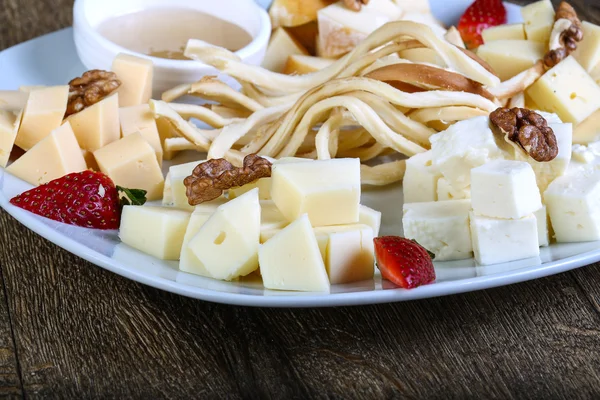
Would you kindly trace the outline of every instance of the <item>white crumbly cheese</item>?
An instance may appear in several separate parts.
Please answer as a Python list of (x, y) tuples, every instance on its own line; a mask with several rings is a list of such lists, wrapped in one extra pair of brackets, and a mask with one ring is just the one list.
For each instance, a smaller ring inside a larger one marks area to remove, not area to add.
[(544, 198), (557, 242), (575, 242), (600, 240), (600, 171), (593, 169), (581, 169), (558, 178), (552, 182), (544, 194)]
[(405, 203), (423, 202), (429, 202), (438, 200), (436, 191), (438, 179), (442, 176), (433, 165), (432, 160), (432, 152), (428, 151), (410, 157), (406, 162), (406, 168), (405, 175), (403, 179), (403, 191)]
[(574, 144), (572, 147), (572, 159), (573, 161), (585, 164), (589, 164), (593, 163), (596, 157), (594, 153), (585, 145)]
[(472, 246), (469, 225), (470, 200), (454, 200), (452, 201), (420, 203), (404, 204), (403, 211), (403, 225), (405, 237), (416, 240), (420, 244), (433, 253), (438, 261), (470, 258), (472, 254)]
[(532, 214), (535, 216), (537, 222), (538, 234), (538, 243), (540, 247), (548, 246), (550, 241), (548, 222), (547, 210), (546, 206), (544, 206)]
[(562, 124), (563, 122), (560, 117), (556, 113), (552, 113), (538, 110), (535, 110), (535, 112), (542, 116), (547, 122), (549, 124)]
[(442, 177), (437, 182), (437, 201), (458, 200), (471, 198), (471, 190), (470, 186), (462, 189), (456, 189), (449, 183), (447, 179)]
[(516, 219), (524, 217), (534, 212), (542, 207), (540, 192), (536, 184), (536, 177), (531, 166), (526, 162), (507, 160), (495, 160), (471, 170), (471, 199), (473, 210), (478, 215), (500, 218)]
[(470, 221), (473, 249), (476, 261), (481, 265), (485, 265), (501, 263), (539, 256), (539, 246), (537, 220), (533, 214), (520, 219), (501, 219), (482, 216), (471, 213), (470, 217)]
[(489, 117), (481, 116), (456, 123), (446, 130), (430, 137), (433, 164), (456, 190), (464, 189), (470, 185), (470, 170), (495, 159), (504, 158), (504, 153), (497, 144), (496, 139), (489, 125)]

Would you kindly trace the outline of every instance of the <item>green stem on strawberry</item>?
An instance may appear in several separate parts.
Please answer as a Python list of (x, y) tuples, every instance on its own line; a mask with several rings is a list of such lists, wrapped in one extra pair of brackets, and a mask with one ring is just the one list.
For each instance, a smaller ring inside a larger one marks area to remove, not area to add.
[(142, 189), (130, 189), (126, 188), (116, 185), (116, 188), (119, 194), (119, 202), (121, 207), (128, 205), (140, 206), (146, 203), (147, 199), (146, 197), (147, 191)]

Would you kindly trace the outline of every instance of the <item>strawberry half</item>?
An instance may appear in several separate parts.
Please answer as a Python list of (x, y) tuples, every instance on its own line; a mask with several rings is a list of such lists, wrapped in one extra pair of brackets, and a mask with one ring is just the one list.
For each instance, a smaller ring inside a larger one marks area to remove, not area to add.
[(473, 49), (483, 44), (481, 33), (484, 29), (507, 23), (507, 13), (502, 0), (476, 0), (465, 12), (459, 20), (458, 29), (464, 42), (469, 49)]
[(412, 240), (396, 236), (385, 236), (374, 239), (377, 266), (381, 272), (382, 277), (403, 288), (410, 289), (433, 282), (436, 278), (435, 271), (432, 260), (432, 255), (423, 247), (416, 242)]
[[(130, 190), (121, 188), (115, 185), (109, 177), (102, 173), (87, 170), (82, 172), (69, 174), (16, 196), (10, 200), (11, 204), (41, 216), (57, 221), (78, 226), (99, 229), (119, 229), (121, 204), (141, 204), (145, 203), (145, 198), (139, 199), (147, 193), (142, 190)], [(120, 191), (124, 192), (124, 196), (120, 196)]]

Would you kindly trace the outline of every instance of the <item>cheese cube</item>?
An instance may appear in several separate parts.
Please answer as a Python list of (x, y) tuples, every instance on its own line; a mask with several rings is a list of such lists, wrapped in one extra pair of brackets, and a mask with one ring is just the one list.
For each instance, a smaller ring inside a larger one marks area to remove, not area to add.
[(289, 56), (282, 73), (289, 74), (296, 74), (300, 75), (318, 71), (323, 69), (331, 65), (335, 60), (319, 57), (315, 57), (311, 56), (294, 54)]
[(486, 44), (493, 41), (504, 40), (526, 40), (525, 34), (524, 25), (523, 23), (516, 23), (514, 24), (509, 24), (501, 25), (489, 28), (483, 30), (481, 34), (483, 39)]
[(35, 145), (27, 152), (6, 168), (6, 171), (33, 185), (40, 185), (63, 176), (70, 173), (84, 171), (87, 167), (84, 159), (74, 134), (68, 122), (65, 122), (63, 125), (56, 129)]
[(572, 124), (548, 124), (553, 130), (556, 138), (559, 151), (555, 159), (549, 162), (538, 162), (527, 156), (525, 156), (521, 153), (518, 153), (518, 160), (527, 161), (532, 167), (535, 173), (537, 183), (540, 193), (543, 193), (551, 182), (558, 177), (565, 174), (571, 160), (572, 152)]
[(282, 229), (290, 223), (287, 220), (279, 210), (273, 201), (269, 200), (260, 200), (261, 212), (261, 232), (265, 231), (278, 230)]
[(179, 165), (171, 166), (168, 173), (170, 182), (172, 203), (174, 207), (191, 211), (195, 208), (189, 204), (184, 183), (184, 179), (192, 174), (194, 168), (205, 160), (195, 161)]
[(545, 43), (549, 41), (550, 34), (555, 21), (555, 14), (553, 6), (550, 0), (543, 0), (525, 6), (520, 10), (525, 24), (525, 31), (528, 40)]
[(274, 0), (269, 10), (269, 12), (273, 28), (276, 28), (280, 26), (289, 27), (293, 27), (305, 24), (310, 22), (316, 20), (318, 10), (325, 7), (330, 4), (333, 0), (304, 0), (300, 1), (294, 0)]
[(266, 177), (240, 187), (232, 188), (228, 190), (228, 195), (230, 199), (236, 198), (245, 193), (255, 188), (259, 188), (259, 196), (260, 200), (270, 200), (271, 198), (270, 194), (271, 184), (271, 178)]
[(119, 117), (118, 94), (114, 94), (87, 108), (79, 112), (68, 117), (67, 119), (71, 124), (81, 148), (92, 152), (120, 139)]
[(573, 137), (573, 143), (584, 144), (600, 140), (600, 109), (592, 114), (574, 128)]
[(330, 284), (323, 259), (313, 230), (308, 216), (304, 214), (259, 247), (259, 258), (260, 270), (265, 288), (279, 290), (306, 291), (329, 291)]
[(165, 139), (179, 136), (178, 135), (177, 130), (171, 123), (168, 119), (160, 117), (155, 120), (160, 139), (161, 144), (163, 147), (163, 160), (170, 160), (174, 158), (178, 151), (168, 151), (164, 148), (165, 144)]
[(593, 163), (596, 157), (593, 152), (584, 145), (574, 144), (572, 147), (572, 160), (575, 162), (585, 164), (589, 164)]
[(288, 59), (292, 55), (308, 55), (307, 50), (283, 28), (280, 27), (275, 30), (272, 35), (264, 58), (262, 64), (263, 67), (275, 72), (283, 72)]
[(173, 194), (171, 184), (170, 174), (168, 171), (165, 177), (165, 181), (163, 189), (162, 205), (165, 206), (173, 206)]
[(219, 197), (219, 198), (209, 201), (197, 205), (193, 208), (194, 212), (201, 213), (207, 213), (212, 214), (217, 211), (218, 207), (222, 206), (222, 205), (227, 203), (229, 201), (223, 196)]
[(471, 190), (470, 186), (460, 189), (456, 189), (451, 185), (447, 179), (442, 177), (438, 180), (437, 185), (437, 201), (458, 200), (471, 198)]
[(386, 23), (399, 17), (401, 12), (390, 0), (379, 0), (377, 1), (370, 1), (368, 5), (362, 7), (361, 12), (356, 12), (346, 7), (342, 1), (333, 4), (318, 11), (318, 25), (319, 31), (318, 44), (320, 52), (318, 56), (329, 58), (336, 58), (350, 51), (359, 43), (363, 40), (372, 32)]
[(600, 64), (600, 26), (591, 23), (586, 21), (582, 21), (583, 39), (577, 46), (577, 50), (573, 54), (573, 55), (579, 63), (586, 71), (591, 72), (596, 66)]
[(378, 237), (380, 230), (382, 213), (364, 205), (359, 205), (359, 224), (367, 225), (372, 228), (374, 237)]
[(533, 109), (535, 112), (539, 114), (546, 120), (548, 124), (562, 124), (563, 122), (557, 114), (538, 110), (539, 109)]
[(533, 213), (536, 219), (537, 225), (538, 239), (538, 243), (540, 247), (548, 246), (550, 242), (550, 237), (549, 233), (548, 220), (547, 210), (546, 206), (541, 206), (543, 207)]
[(424, 202), (437, 201), (437, 193), (436, 193), (438, 181), (441, 177), (440, 172), (433, 166), (432, 155), (432, 151), (417, 154), (406, 160), (406, 169), (403, 181), (404, 203)]
[(453, 260), (470, 258), (472, 254), (472, 248), (471, 235), (469, 227), (469, 212), (471, 205), (469, 200), (453, 200), (449, 201), (421, 203), (404, 204), (402, 221), (405, 237), (416, 240), (421, 245), (434, 254), (436, 261)]
[(535, 216), (530, 215), (520, 219), (501, 219), (477, 215), (471, 212), (470, 219), (471, 233), (475, 258), (479, 264), (484, 265), (501, 263), (539, 256), (538, 228)]
[(600, 171), (594, 170), (581, 170), (576, 173), (571, 173), (558, 178), (552, 182), (544, 194), (544, 198), (557, 242), (576, 242), (600, 240), (600, 212), (598, 208), (598, 200), (600, 196)]
[(497, 218), (518, 219), (531, 214), (542, 207), (540, 192), (537, 186), (535, 173), (530, 165), (526, 162), (506, 160), (496, 160), (471, 170), (471, 199), (473, 210), (476, 214)]
[(81, 151), (87, 166), (87, 168), (95, 171), (99, 171), (100, 170), (98, 165), (92, 152), (85, 150), (82, 149)]
[(119, 237), (122, 242), (136, 249), (160, 259), (169, 260), (178, 260), (181, 252), (183, 240), (190, 217), (189, 212), (163, 207), (139, 206), (124, 206), (122, 211)]
[(430, 137), (433, 164), (456, 190), (467, 188), (470, 184), (470, 169), (482, 165), (492, 160), (503, 158), (505, 154), (497, 144), (495, 136), (489, 126), (489, 117), (482, 116), (458, 122), (446, 130)]
[(577, 124), (583, 121), (600, 108), (600, 88), (574, 58), (570, 56), (549, 70), (531, 86), (527, 90), (527, 95), (543, 110), (557, 113), (562, 121)]
[(151, 60), (127, 54), (121, 53), (114, 58), (112, 65), (112, 71), (115, 72), (122, 84), (118, 90), (120, 107), (126, 107), (144, 104), (148, 103), (152, 95), (153, 81), (153, 64)]
[(15, 144), (24, 150), (28, 150), (48, 135), (52, 131), (61, 125), (66, 111), (68, 96), (69, 86), (56, 86), (31, 91), (24, 109), (20, 128), (16, 139)]
[(20, 91), (12, 90), (0, 90), (0, 109), (11, 110), (21, 110), (25, 108), (29, 95), (30, 94)]
[(119, 118), (122, 136), (124, 137), (135, 132), (139, 132), (146, 141), (151, 145), (155, 152), (159, 165), (162, 165), (163, 157), (163, 151), (162, 144), (154, 117), (154, 115), (148, 104), (138, 105), (139, 106), (124, 107), (119, 109)]
[(143, 138), (140, 133), (134, 133), (93, 152), (101, 171), (108, 175), (114, 182), (117, 185), (129, 188), (143, 189), (147, 191), (146, 198), (151, 201), (161, 199), (164, 185), (164, 179), (153, 148)]
[(489, 42), (479, 47), (476, 54), (489, 64), (498, 75), (502, 81), (507, 80), (524, 71), (530, 68), (539, 60), (543, 57), (546, 51), (546, 46), (542, 43), (524, 40), (499, 40)]
[(190, 241), (188, 245), (194, 254), (213, 278), (224, 280), (230, 280), (250, 274), (258, 268), (258, 254), (260, 231), (261, 210), (258, 195), (259, 190), (255, 189), (218, 207), (214, 214), (202, 225), (198, 232)]
[(374, 272), (374, 235), (371, 227), (364, 225), (347, 225), (343, 226), (335, 226), (314, 228), (316, 237), (325, 236), (327, 243), (325, 249), (324, 261), (330, 284), (343, 284), (362, 281), (373, 278)]
[(332, 159), (308, 162), (292, 163), (277, 163), (273, 165), (271, 195), (272, 199), (283, 214), (289, 221), (293, 221), (306, 213), (314, 226), (338, 225), (356, 223), (359, 218), (359, 206), (361, 190), (360, 177), (360, 161), (356, 159)]
[(180, 256), (179, 269), (182, 271), (202, 276), (211, 277), (211, 275), (200, 260), (196, 256), (192, 250), (188, 245), (191, 240), (195, 236), (210, 217), (212, 213), (200, 210), (193, 212), (190, 219), (183, 239)]
[(17, 111), (2, 109), (0, 107), (0, 167), (6, 167), (19, 129), (22, 115), (21, 111)]

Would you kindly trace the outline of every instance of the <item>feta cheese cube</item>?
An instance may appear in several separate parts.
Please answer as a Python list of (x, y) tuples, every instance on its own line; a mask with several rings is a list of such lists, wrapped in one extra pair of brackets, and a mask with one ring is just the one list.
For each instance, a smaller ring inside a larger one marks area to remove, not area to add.
[(548, 246), (550, 241), (547, 210), (546, 206), (544, 206), (532, 214), (535, 216), (537, 222), (538, 236), (538, 242), (540, 247)]
[(572, 147), (572, 160), (579, 163), (585, 164), (589, 164), (593, 163), (596, 157), (592, 151), (588, 147), (584, 145), (574, 144)]
[(583, 121), (600, 108), (600, 87), (579, 64), (573, 56), (570, 56), (549, 70), (531, 86), (527, 89), (526, 94), (543, 110), (557, 113), (562, 121), (577, 124)]
[(433, 165), (432, 156), (432, 151), (417, 154), (406, 160), (406, 169), (403, 181), (404, 203), (425, 202), (429, 202), (438, 200), (436, 191), (438, 179), (442, 176)]
[(373, 230), (373, 234), (376, 238), (379, 234), (381, 223), (381, 216), (382, 216), (381, 212), (375, 210), (363, 205), (359, 205), (359, 223), (365, 225), (370, 226)]
[(600, 171), (583, 169), (575, 173), (571, 173), (558, 178), (552, 182), (544, 194), (545, 201), (557, 242), (575, 242), (600, 240)]
[(528, 40), (545, 43), (548, 43), (551, 31), (554, 24), (555, 15), (554, 8), (550, 0), (542, 0), (522, 7), (521, 12), (525, 25), (525, 31)]
[(175, 260), (179, 259), (186, 230), (190, 217), (188, 212), (165, 207), (137, 206), (124, 206), (122, 212), (119, 236), (122, 242), (136, 249), (160, 259), (169, 260)]
[(470, 185), (470, 170), (492, 160), (504, 158), (505, 153), (501, 150), (489, 125), (489, 117), (482, 116), (458, 122), (446, 130), (430, 137), (433, 164), (456, 190), (464, 189)]
[(359, 216), (359, 204), (361, 191), (360, 176), (360, 161), (356, 159), (333, 159), (298, 163), (274, 164), (272, 170), (272, 178), (271, 197), (288, 221), (293, 221), (303, 214), (307, 214), (313, 226), (319, 226), (349, 224), (358, 222)]
[(305, 214), (277, 233), (260, 247), (258, 256), (261, 274), (265, 288), (279, 290), (308, 291), (329, 291), (330, 285), (325, 266), (309, 217)]
[(404, 204), (403, 211), (403, 225), (405, 237), (415, 240), (435, 255), (436, 261), (453, 260), (470, 258), (473, 250), (469, 225), (469, 212), (471, 205), (470, 200), (453, 200), (449, 201), (421, 203)]
[(524, 217), (534, 212), (542, 207), (540, 192), (536, 184), (536, 177), (531, 166), (525, 162), (506, 160), (496, 160), (471, 170), (471, 199), (473, 210), (476, 214), (499, 218), (512, 218), (516, 219)]
[(438, 180), (437, 187), (437, 201), (458, 200), (471, 198), (471, 191), (470, 186), (458, 190), (453, 187), (450, 184), (447, 179), (442, 177)]
[(520, 219), (502, 219), (482, 216), (471, 213), (470, 218), (470, 223), (473, 246), (476, 261), (482, 265), (495, 264), (533, 257), (539, 256), (539, 246), (537, 220), (532, 214)]

